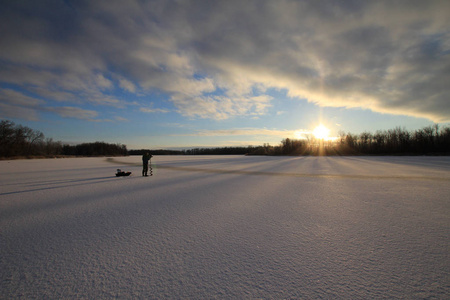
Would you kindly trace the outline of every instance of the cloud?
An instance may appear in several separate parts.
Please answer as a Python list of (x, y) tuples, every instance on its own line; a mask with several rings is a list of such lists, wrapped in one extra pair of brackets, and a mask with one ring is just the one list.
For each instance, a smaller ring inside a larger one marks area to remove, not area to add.
[(180, 114), (189, 117), (211, 118), (217, 120), (221, 120), (229, 118), (231, 116), (252, 116), (265, 114), (271, 106), (270, 102), (273, 97), (265, 95), (253, 96), (237, 96), (233, 97), (225, 96), (206, 96), (190, 97), (182, 94), (178, 94), (172, 97), (172, 100), (179, 110)]
[(34, 1), (10, 2), (2, 7), (0, 18), (0, 82), (15, 85), (29, 92), (37, 91), (47, 100), (63, 102), (70, 108), (82, 102), (105, 106), (127, 107), (129, 99), (112, 96), (116, 90), (147, 96), (157, 93), (165, 93), (181, 115), (191, 118), (226, 119), (235, 116), (262, 116), (272, 108), (272, 99), (264, 93), (269, 88), (284, 89), (290, 97), (312, 102), (322, 106), (367, 108), (377, 112), (424, 117), (437, 122), (450, 121), (450, 86), (450, 39), (448, 15), (450, 1), (411, 1), (407, 2), (375, 1), (362, 2), (356, 1), (231, 1), (206, 2), (200, 1), (177, 2), (173, 1), (100, 1), (78, 2), (67, 5), (63, 2), (51, 2), (51, 9)]
[(139, 110), (142, 112), (147, 113), (166, 113), (170, 112), (169, 110), (165, 109), (159, 109), (145, 108), (141, 107)]
[(0, 99), (3, 103), (17, 106), (28, 107), (36, 107), (45, 103), (44, 101), (26, 95), (17, 91), (10, 89), (7, 88), (0, 90)]
[(58, 114), (59, 115), (63, 117), (74, 118), (85, 120), (94, 120), (98, 115), (99, 114), (95, 111), (82, 109), (77, 107), (71, 107), (66, 106), (62, 107), (48, 107), (47, 110)]
[(134, 84), (130, 81), (126, 79), (122, 78), (120, 78), (119, 81), (119, 86), (125, 90), (129, 91), (130, 93), (134, 93), (136, 92), (136, 88), (135, 84)]
[(41, 106), (45, 104), (45, 102), (39, 99), (34, 98), (14, 90), (5, 88), (6, 89), (0, 89), (0, 117), (5, 118), (20, 118), (26, 120), (31, 120), (35, 121), (39, 119), (38, 116), (38, 112)]
[(114, 119), (115, 121), (122, 122), (128, 122), (129, 120), (125, 118), (118, 116), (117, 115)]
[(32, 120), (34, 121), (39, 120), (39, 113), (44, 112), (53, 112), (63, 117), (74, 118), (85, 120), (94, 120), (98, 115), (97, 111), (88, 110), (75, 107), (66, 106), (56, 107), (51, 107), (43, 100), (28, 96), (20, 92), (10, 89), (0, 89), (0, 117), (5, 118), (21, 118), (27, 120)]
[(38, 114), (36, 110), (32, 108), (16, 106), (5, 103), (0, 102), (0, 118), (6, 118), (4, 119), (13, 118), (18, 118), (23, 119), (29, 121), (35, 121), (39, 119)]

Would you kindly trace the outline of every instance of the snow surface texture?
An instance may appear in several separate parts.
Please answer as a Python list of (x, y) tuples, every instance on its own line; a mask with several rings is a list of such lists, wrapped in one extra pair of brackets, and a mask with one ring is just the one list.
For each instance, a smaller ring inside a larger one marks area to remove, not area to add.
[[(141, 177), (141, 157), (0, 161), (0, 252), (1, 298), (173, 298), (344, 298), (348, 299), (379, 298), (450, 298), (449, 254), (450, 218), (450, 157), (279, 157), (211, 156), (157, 156), (152, 159), (153, 177)], [(134, 173), (129, 177), (115, 177), (117, 168)]]

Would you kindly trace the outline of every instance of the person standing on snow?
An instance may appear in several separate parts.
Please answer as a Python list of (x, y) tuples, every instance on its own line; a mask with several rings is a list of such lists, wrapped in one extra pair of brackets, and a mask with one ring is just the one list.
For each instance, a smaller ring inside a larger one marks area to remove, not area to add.
[(148, 171), (148, 165), (149, 161), (152, 157), (152, 155), (148, 152), (147, 152), (142, 156), (143, 166), (142, 176), (149, 176), (147, 175)]

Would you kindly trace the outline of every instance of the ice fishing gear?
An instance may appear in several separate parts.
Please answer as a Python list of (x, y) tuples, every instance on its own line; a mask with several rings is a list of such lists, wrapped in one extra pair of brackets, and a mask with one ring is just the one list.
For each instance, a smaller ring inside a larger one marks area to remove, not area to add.
[(130, 176), (132, 172), (129, 172), (121, 171), (121, 169), (117, 169), (117, 171), (115, 175), (117, 176), (115, 177)]
[(150, 172), (149, 176), (152, 176), (153, 175), (152, 170), (151, 158), (150, 157), (149, 164), (149, 174)]

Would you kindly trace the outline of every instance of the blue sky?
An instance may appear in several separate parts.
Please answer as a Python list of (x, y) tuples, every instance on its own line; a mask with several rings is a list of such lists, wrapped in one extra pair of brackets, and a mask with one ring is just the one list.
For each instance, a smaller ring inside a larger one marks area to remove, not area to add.
[(284, 138), (310, 132), (321, 123), (328, 127), (332, 136), (341, 131), (354, 133), (390, 129), (398, 126), (413, 130), (437, 123), (448, 127), (450, 119), (450, 1), (181, 1), (45, 1), (1, 1), (0, 22), (0, 117), (42, 131), (48, 137), (68, 143), (101, 141), (126, 144), (129, 149), (146, 148), (207, 147), (260, 145), (264, 143), (277, 144)]

